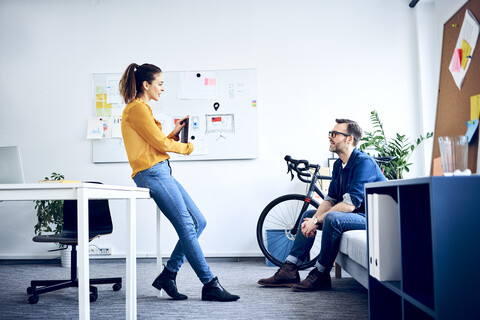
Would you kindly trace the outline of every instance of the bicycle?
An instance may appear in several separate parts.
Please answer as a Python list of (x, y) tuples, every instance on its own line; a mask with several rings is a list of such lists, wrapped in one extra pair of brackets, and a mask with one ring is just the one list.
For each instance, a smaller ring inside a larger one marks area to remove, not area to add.
[[(284, 158), (287, 163), (288, 171), (291, 175), (291, 180), (293, 180), (295, 171), (299, 180), (310, 185), (305, 195), (299, 194), (290, 194), (279, 197), (270, 202), (264, 209), (259, 218), (257, 225), (257, 240), (261, 250), (267, 259), (275, 265), (280, 266), (284, 263), (287, 256), (291, 249), (298, 230), (298, 226), (302, 223), (301, 218), (304, 212), (311, 209), (318, 209), (319, 203), (313, 197), (314, 191), (324, 200), (325, 194), (316, 184), (318, 180), (331, 180), (331, 176), (323, 176), (319, 174), (320, 165), (316, 164), (311, 164), (306, 160), (297, 160), (288, 155)], [(320, 252), (320, 237), (317, 233), (310, 255), (314, 255), (299, 265), (300, 270), (314, 266)], [(314, 169), (313, 173), (309, 170)]]
[[(298, 226), (302, 223), (301, 218), (306, 211), (312, 209), (318, 209), (319, 203), (312, 197), (315, 191), (323, 201), (325, 194), (317, 185), (317, 180), (331, 180), (332, 176), (324, 176), (319, 174), (320, 165), (316, 164), (311, 164), (306, 160), (297, 160), (288, 155), (283, 159), (287, 162), (288, 171), (291, 175), (291, 180), (293, 180), (295, 171), (299, 180), (309, 185), (306, 195), (298, 194), (290, 194), (278, 197), (269, 203), (264, 209), (260, 215), (257, 225), (257, 240), (262, 252), (268, 260), (277, 266), (281, 266), (285, 261), (293, 245), (298, 230)], [(317, 233), (309, 257), (299, 265), (299, 269), (302, 270), (313, 266), (317, 260), (320, 251), (321, 239), (320, 233)], [(384, 165), (392, 161), (396, 157), (373, 157), (380, 168)], [(313, 173), (309, 170), (314, 169)]]

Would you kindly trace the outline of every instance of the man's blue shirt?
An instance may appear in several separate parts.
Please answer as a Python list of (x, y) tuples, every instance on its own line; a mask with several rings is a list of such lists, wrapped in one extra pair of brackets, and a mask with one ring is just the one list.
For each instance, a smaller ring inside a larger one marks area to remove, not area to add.
[(341, 201), (356, 206), (354, 212), (364, 215), (365, 211), (364, 200), (365, 196), (364, 191), (364, 185), (369, 182), (384, 181), (386, 180), (374, 159), (366, 153), (355, 148), (352, 153), (345, 167), (343, 169), (341, 159), (337, 159), (334, 164), (333, 169), (332, 180), (330, 184), (328, 194), (325, 200), (329, 201), (334, 205)]

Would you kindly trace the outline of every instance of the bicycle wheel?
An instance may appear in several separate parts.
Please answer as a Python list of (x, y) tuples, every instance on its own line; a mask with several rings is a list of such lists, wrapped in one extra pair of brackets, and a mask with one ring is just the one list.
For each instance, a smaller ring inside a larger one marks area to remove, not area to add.
[[(269, 203), (262, 212), (259, 218), (257, 226), (257, 240), (261, 250), (267, 259), (275, 265), (280, 266), (283, 264), (291, 249), (296, 236), (291, 233), (293, 227), (301, 212), (302, 208), (305, 203), (305, 195), (295, 194), (289, 194), (278, 198)], [(314, 244), (307, 259), (298, 268), (305, 269), (314, 265), (320, 252), (321, 232), (317, 232)], [(309, 203), (307, 210), (314, 209), (318, 209), (319, 203), (312, 199)]]

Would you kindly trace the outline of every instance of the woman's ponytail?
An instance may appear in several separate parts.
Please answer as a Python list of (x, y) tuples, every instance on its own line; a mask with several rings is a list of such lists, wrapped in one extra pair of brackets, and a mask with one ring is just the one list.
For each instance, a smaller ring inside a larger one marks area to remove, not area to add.
[(136, 89), (135, 68), (136, 68), (140, 67), (135, 63), (131, 63), (127, 68), (121, 78), (121, 79), (119, 83), (119, 87), (120, 93), (123, 98), (125, 103), (127, 104), (133, 100), (135, 98), (136, 94)]

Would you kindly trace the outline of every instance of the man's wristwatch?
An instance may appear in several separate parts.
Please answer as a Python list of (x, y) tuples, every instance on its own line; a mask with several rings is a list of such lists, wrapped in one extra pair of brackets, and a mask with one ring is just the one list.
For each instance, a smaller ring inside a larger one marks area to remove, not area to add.
[(316, 217), (312, 217), (314, 218), (312, 219), (314, 223), (314, 224), (319, 225), (320, 225), (320, 223)]

